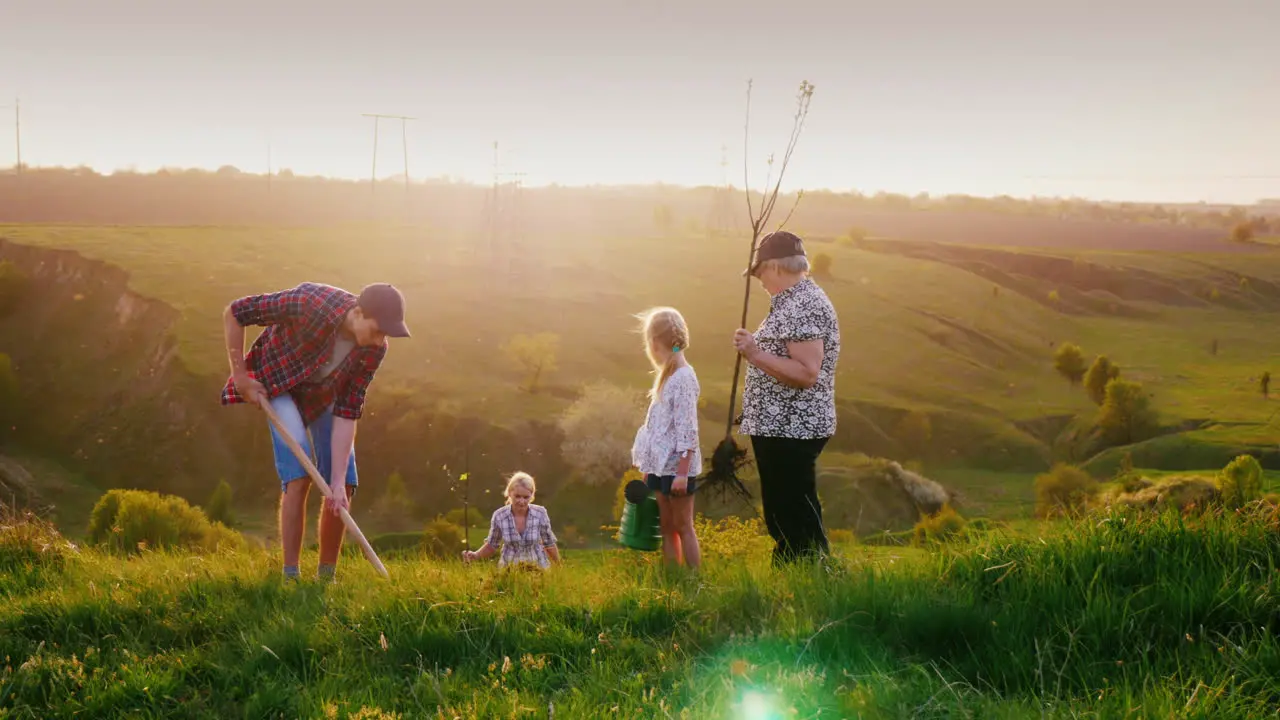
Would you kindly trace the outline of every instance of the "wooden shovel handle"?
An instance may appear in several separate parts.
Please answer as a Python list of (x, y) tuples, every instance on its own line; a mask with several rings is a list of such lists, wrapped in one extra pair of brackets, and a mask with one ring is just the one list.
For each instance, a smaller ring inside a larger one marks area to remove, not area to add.
[[(263, 394), (258, 402), (285, 442), (307, 471), (312, 481), (325, 497), (332, 499), (330, 486), (322, 477), (306, 453), (288, 431), (272, 408), (268, 399)], [(383, 578), (390, 578), (387, 570), (345, 507), (340, 507), (339, 512), (346, 529), (357, 541), (361, 547), (365, 556)]]

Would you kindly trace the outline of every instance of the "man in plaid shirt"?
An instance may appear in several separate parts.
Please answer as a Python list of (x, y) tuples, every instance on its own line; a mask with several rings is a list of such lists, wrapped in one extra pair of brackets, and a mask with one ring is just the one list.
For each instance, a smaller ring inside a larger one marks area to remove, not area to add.
[[(343, 483), (345, 490), (332, 503), (326, 498), (319, 520), (320, 556), (318, 574), (323, 580), (333, 577), (345, 529), (335, 505), (347, 507), (358, 483), (354, 447), (356, 422), (362, 415), (366, 392), (387, 351), (387, 337), (410, 337), (404, 321), (404, 296), (390, 284), (375, 284), (365, 287), (359, 296), (333, 286), (307, 282), (286, 290), (242, 297), (229, 304), (224, 313), (224, 331), (232, 374), (222, 389), (221, 402), (226, 405), (248, 402), (256, 405), (265, 396), (295, 441), (312, 457), (317, 469), (333, 488)], [(304, 512), (311, 483), (304, 468), (272, 425), (268, 424), (272, 435), (276, 470), (281, 482), (282, 492), (279, 525), (286, 577), (298, 578), (298, 564), (305, 523)], [(247, 354), (243, 353), (246, 326), (266, 326)]]

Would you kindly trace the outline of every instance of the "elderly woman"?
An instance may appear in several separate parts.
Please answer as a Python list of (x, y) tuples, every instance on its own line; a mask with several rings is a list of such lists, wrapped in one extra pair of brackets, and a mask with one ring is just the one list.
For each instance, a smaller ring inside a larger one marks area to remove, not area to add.
[(549, 559), (560, 562), (556, 539), (545, 507), (531, 503), (536, 489), (534, 480), (528, 473), (516, 472), (509, 479), (505, 490), (506, 504), (492, 514), (490, 533), (479, 551), (464, 551), (461, 557), (466, 561), (489, 558), (501, 548), (498, 566), (520, 565), (545, 569), (550, 565)]
[(734, 345), (747, 361), (740, 432), (750, 437), (760, 477), (765, 523), (775, 543), (772, 562), (775, 566), (805, 557), (823, 556), (828, 550), (816, 484), (816, 460), (836, 429), (834, 373), (840, 350), (840, 330), (835, 310), (824, 291), (808, 276), (809, 263), (800, 237), (780, 230), (764, 237), (746, 274), (754, 276), (771, 298), (770, 311), (754, 334), (740, 328), (734, 334)]

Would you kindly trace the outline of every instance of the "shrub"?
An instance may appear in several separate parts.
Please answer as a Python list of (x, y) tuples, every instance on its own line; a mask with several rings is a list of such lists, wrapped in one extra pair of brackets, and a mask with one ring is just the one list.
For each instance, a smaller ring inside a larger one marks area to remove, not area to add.
[(1252, 224), (1247, 222), (1240, 222), (1233, 227), (1231, 233), (1231, 241), (1239, 243), (1246, 243), (1251, 241), (1254, 236), (1254, 228)]
[(852, 531), (844, 528), (831, 529), (828, 533), (828, 539), (831, 544), (838, 544), (847, 545), (856, 543), (856, 537)]
[(228, 548), (243, 548), (243, 537), (221, 524), (211, 522), (200, 508), (193, 507), (180, 497), (141, 490), (113, 489), (102, 496), (92, 509), (88, 529), (88, 542), (117, 552), (134, 553), (146, 549), (176, 548), (210, 552)]
[(1221, 493), (1223, 502), (1228, 508), (1236, 509), (1261, 497), (1261, 482), (1263, 471), (1259, 461), (1251, 455), (1244, 454), (1237, 457), (1220, 472), (1217, 481), (1217, 486)]
[(766, 532), (762, 519), (755, 516), (746, 521), (735, 515), (726, 516), (718, 521), (711, 521), (700, 513), (695, 519), (695, 529), (699, 542), (699, 546), (704, 558), (737, 559), (766, 555), (771, 549), (773, 542)]
[(20, 513), (0, 504), (0, 576), (6, 576), (9, 581), (36, 577), (46, 571), (61, 572), (65, 567), (68, 559), (75, 550), (75, 546), (63, 538), (52, 523), (28, 511)]
[(564, 412), (558, 423), (564, 435), (562, 454), (579, 472), (579, 479), (588, 484), (597, 485), (606, 484), (617, 478), (630, 467), (630, 453), (636, 429), (643, 420), (646, 406), (643, 393), (603, 381), (598, 381), (587, 386), (580, 397)]
[(1097, 492), (1097, 483), (1088, 473), (1074, 466), (1064, 463), (1058, 463), (1047, 473), (1042, 473), (1035, 478), (1036, 512), (1039, 517), (1050, 517), (1061, 514), (1075, 514), (1085, 510), (1090, 500)]
[(831, 272), (832, 258), (828, 253), (816, 253), (813, 260), (812, 273), (818, 277), (831, 277)]
[(1073, 385), (1079, 383), (1085, 374), (1086, 368), (1083, 353), (1078, 345), (1063, 342), (1056, 351), (1054, 357), (1054, 364), (1055, 370)]
[(423, 543), (427, 552), (435, 557), (444, 559), (459, 558), (464, 546), (464, 537), (462, 528), (441, 516), (437, 517), (425, 526)]
[[(465, 517), (469, 519), (470, 525), (474, 527), (487, 525), (488, 519), (474, 506), (468, 506)], [(464, 512), (462, 508), (456, 508), (447, 512), (444, 517), (447, 521), (460, 527), (464, 525)]]
[(923, 545), (944, 542), (958, 535), (965, 529), (966, 520), (947, 503), (936, 513), (923, 515), (914, 527), (912, 542), (916, 545)]
[(232, 508), (232, 490), (229, 484), (223, 478), (216, 486), (205, 506), (205, 513), (210, 521), (221, 523), (229, 527), (234, 523)]

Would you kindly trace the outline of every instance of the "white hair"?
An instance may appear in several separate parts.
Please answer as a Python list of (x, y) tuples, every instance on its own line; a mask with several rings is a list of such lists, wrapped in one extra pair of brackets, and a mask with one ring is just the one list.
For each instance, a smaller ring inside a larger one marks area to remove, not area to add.
[(762, 263), (762, 267), (771, 267), (785, 274), (808, 274), (810, 271), (810, 264), (808, 258), (802, 255), (797, 255), (784, 258), (767, 260)]

